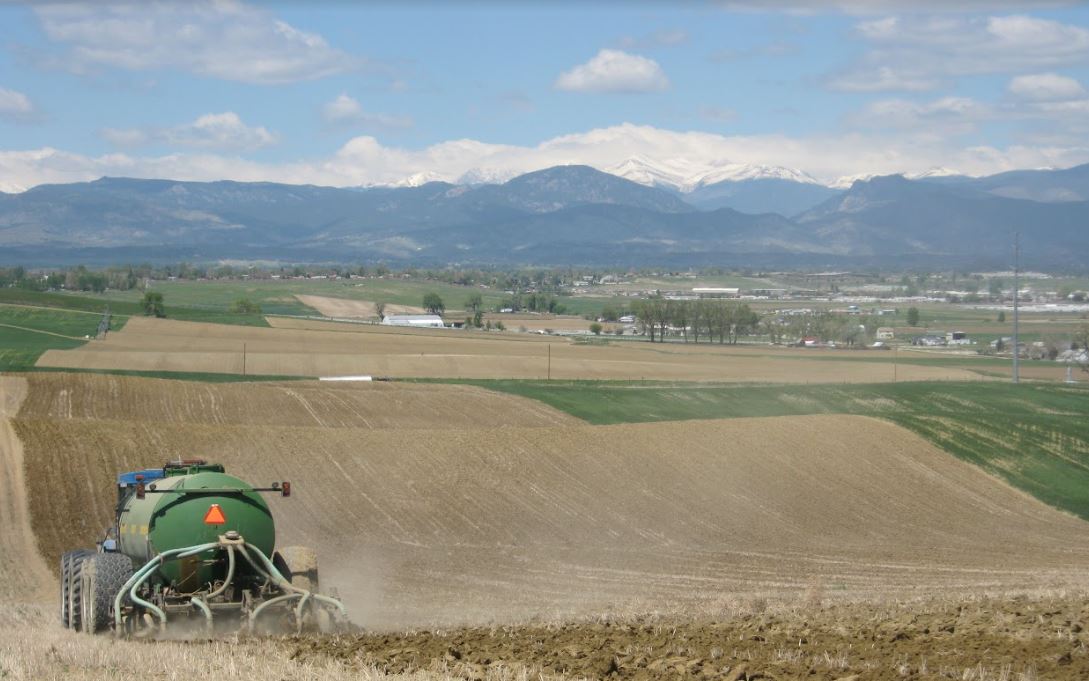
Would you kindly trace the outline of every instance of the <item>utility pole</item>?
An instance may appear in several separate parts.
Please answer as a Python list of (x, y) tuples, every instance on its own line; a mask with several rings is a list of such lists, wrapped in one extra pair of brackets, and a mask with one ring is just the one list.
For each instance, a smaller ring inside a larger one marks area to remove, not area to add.
[(1020, 253), (1019, 236), (1019, 232), (1015, 232), (1014, 247), (1014, 259), (1013, 322), (1013, 348), (1012, 383), (1019, 383), (1019, 259)]
[(547, 369), (547, 379), (545, 380), (550, 380), (551, 372), (551, 345), (549, 342), (547, 345), (548, 358)]
[(247, 361), (246, 344), (247, 343), (243, 343), (243, 369), (242, 373), (244, 377), (247, 372), (246, 359)]

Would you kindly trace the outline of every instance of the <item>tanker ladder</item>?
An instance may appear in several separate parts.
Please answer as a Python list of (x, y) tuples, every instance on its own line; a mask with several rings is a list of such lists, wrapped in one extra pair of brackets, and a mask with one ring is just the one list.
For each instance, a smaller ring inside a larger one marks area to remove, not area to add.
[[(321, 630), (347, 623), (347, 610), (338, 599), (315, 593), (291, 584), (269, 558), (257, 547), (249, 544), (238, 532), (232, 530), (218, 536), (218, 541), (164, 551), (151, 559), (125, 582), (114, 599), (113, 607), (115, 634), (119, 636), (126, 632), (123, 600), (129, 599), (134, 607), (151, 613), (157, 618), (159, 633), (166, 632), (167, 610), (181, 610), (191, 612), (194, 607), (204, 615), (206, 633), (213, 632), (213, 609), (236, 611), (244, 617), (247, 632), (253, 632), (260, 616), (276, 608), (293, 615), (296, 633), (301, 633), (308, 613)], [(178, 595), (189, 598), (187, 602), (169, 605), (163, 602), (161, 607), (141, 597), (138, 592), (165, 562), (193, 557), (209, 551), (227, 552), (227, 574), (218, 587), (211, 583), (208, 591)], [(240, 603), (221, 598), (233, 581), (240, 556), (262, 577), (269, 580), (260, 597), (243, 598)], [(340, 617), (330, 615), (330, 611), (336, 611)]]

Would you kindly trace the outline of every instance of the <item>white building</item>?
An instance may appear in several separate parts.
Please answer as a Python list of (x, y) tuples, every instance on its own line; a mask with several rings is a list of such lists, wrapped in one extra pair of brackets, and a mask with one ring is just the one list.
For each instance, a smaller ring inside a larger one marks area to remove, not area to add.
[(442, 318), (437, 315), (386, 315), (382, 320), (382, 325), (415, 327), (428, 328), (443, 328), (444, 324)]
[(891, 340), (895, 338), (895, 330), (891, 327), (881, 327), (876, 330), (876, 339), (881, 340)]

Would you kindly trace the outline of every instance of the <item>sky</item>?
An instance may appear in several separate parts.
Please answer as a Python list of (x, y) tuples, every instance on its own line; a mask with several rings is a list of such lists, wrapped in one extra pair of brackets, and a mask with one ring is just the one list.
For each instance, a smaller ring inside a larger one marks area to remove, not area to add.
[(583, 163), (606, 169), (636, 156), (693, 170), (732, 163), (794, 168), (828, 184), (845, 177), (945, 169), (975, 176), (1022, 168), (1066, 167), (1089, 162), (1089, 6), (1084, 2), (949, 0), (837, 0), (725, 0), (718, 2), (559, 2), (245, 3), (241, 2), (21, 4), (0, 0), (0, 191), (21, 191), (40, 184), (86, 181), (104, 176), (281, 182), (338, 186), (494, 179), (560, 164)]

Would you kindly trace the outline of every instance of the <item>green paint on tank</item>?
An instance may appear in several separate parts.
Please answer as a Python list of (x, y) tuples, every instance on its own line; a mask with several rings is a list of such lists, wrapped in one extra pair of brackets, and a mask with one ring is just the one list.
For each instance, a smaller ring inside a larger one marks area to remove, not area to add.
[[(128, 495), (119, 518), (119, 548), (140, 566), (162, 552), (216, 541), (218, 536), (230, 530), (235, 530), (250, 544), (271, 557), (275, 542), (275, 525), (270, 511), (261, 494), (251, 491), (253, 486), (229, 474), (217, 472), (199, 472), (194, 474), (170, 476), (154, 482), (155, 490), (149, 488), (144, 499), (139, 499), (133, 494)], [(222, 558), (216, 561), (216, 551), (210, 551), (181, 561), (168, 561), (161, 566), (159, 572), (164, 580), (182, 592), (195, 591), (215, 580), (225, 577), (226, 565)], [(227, 520), (221, 525), (205, 524), (204, 519), (212, 504), (218, 504)]]

